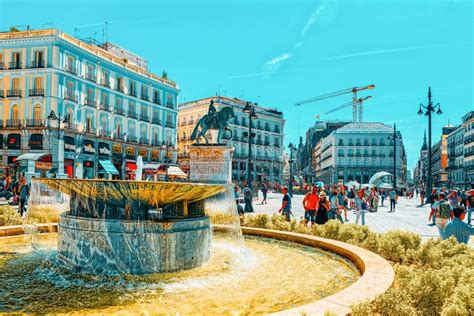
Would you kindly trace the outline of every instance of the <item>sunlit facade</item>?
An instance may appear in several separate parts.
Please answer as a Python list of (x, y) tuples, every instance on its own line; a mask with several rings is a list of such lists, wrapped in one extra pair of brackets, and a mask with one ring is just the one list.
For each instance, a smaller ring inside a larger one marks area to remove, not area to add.
[[(86, 178), (101, 177), (102, 171), (98, 159), (111, 160), (123, 179), (135, 168), (138, 155), (142, 156), (145, 162), (176, 162), (176, 141), (177, 97), (179, 90), (175, 82), (149, 72), (146, 60), (112, 43), (98, 44), (91, 41), (80, 40), (56, 29), (39, 30), (0, 33), (0, 143), (0, 169), (4, 172), (15, 163), (15, 158), (26, 152), (41, 152), (54, 153), (58, 143), (57, 120), (47, 119), (52, 110), (56, 116), (68, 116), (69, 120), (61, 125), (61, 133), (64, 140), (64, 160), (65, 172), (69, 177)], [(55, 167), (47, 162), (37, 165), (45, 175)]]

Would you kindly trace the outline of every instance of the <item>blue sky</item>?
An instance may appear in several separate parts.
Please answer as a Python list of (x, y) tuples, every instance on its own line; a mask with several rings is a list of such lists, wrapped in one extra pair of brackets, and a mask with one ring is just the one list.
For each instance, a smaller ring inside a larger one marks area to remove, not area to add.
[[(28, 24), (33, 28), (41, 28), (43, 24), (53, 22), (54, 26), (72, 34), (77, 26), (79, 37), (95, 36), (100, 42), (103, 38), (101, 22), (109, 21), (108, 36), (110, 40), (149, 59), (150, 70), (159, 74), (166, 69), (170, 78), (179, 82), (182, 102), (214, 95), (219, 91), (229, 97), (242, 97), (283, 111), (286, 119), (285, 143), (296, 142), (314, 122), (316, 115), (349, 101), (351, 96), (347, 95), (296, 108), (292, 105), (297, 101), (334, 91), (373, 83), (377, 88), (369, 92), (374, 98), (365, 104), (364, 120), (396, 123), (403, 135), (408, 155), (409, 169), (416, 163), (427, 119), (416, 115), (419, 102), (426, 103), (428, 86), (432, 87), (435, 102), (441, 103), (444, 114), (433, 119), (433, 142), (438, 141), (442, 125), (459, 124), (462, 115), (473, 108), (473, 6), (471, 1), (444, 0), (404, 1), (301, 1), (297, 0), (211, 1), (78, 1), (44, 1), (0, 0), (0, 29), (5, 30), (14, 25)], [(327, 116), (321, 115), (321, 119), (351, 119), (351, 109), (347, 108)]]

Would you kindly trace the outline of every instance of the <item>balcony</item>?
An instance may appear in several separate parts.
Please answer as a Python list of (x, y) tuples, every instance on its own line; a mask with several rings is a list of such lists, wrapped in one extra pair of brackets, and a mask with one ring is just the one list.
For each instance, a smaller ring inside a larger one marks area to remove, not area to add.
[(30, 89), (29, 92), (29, 96), (42, 96), (46, 95), (44, 93), (44, 89)]
[(45, 68), (45, 64), (43, 60), (32, 60), (30, 64), (30, 68)]
[(45, 124), (44, 120), (38, 119), (26, 119), (25, 121), (25, 125), (27, 128), (30, 127), (43, 127), (45, 126), (44, 122)]
[(127, 136), (127, 141), (130, 142), (136, 143), (138, 142), (138, 138), (135, 136)]
[(162, 141), (161, 143), (158, 139), (154, 139), (151, 144), (153, 146), (160, 146), (162, 145)]
[(144, 145), (149, 145), (150, 142), (149, 141), (147, 138), (140, 138), (139, 144)]
[(149, 122), (149, 116), (141, 114), (140, 116), (140, 120), (145, 122)]
[(111, 88), (110, 87), (110, 80), (107, 78), (101, 78), (100, 83), (100, 85), (107, 87)]
[(7, 95), (5, 96), (10, 97), (21, 97), (22, 95), (22, 90), (7, 90)]
[(92, 73), (86, 73), (85, 75), (85, 79), (89, 80), (90, 81), (95, 83), (96, 81), (96, 76)]
[(91, 127), (86, 127), (84, 131), (86, 133), (96, 135), (96, 131), (97, 132), (95, 128)]
[(153, 103), (160, 105), (161, 105), (161, 99), (159, 98), (154, 97), (153, 99)]
[(0, 98), (4, 98), (4, 90), (0, 90)]
[(138, 114), (136, 112), (132, 111), (128, 111), (128, 117), (131, 118), (137, 119), (138, 118)]
[(167, 102), (166, 106), (169, 108), (174, 108), (174, 106), (173, 102)]
[(171, 128), (175, 128), (175, 125), (171, 122), (166, 122), (166, 127)]
[(64, 93), (64, 97), (62, 97), (66, 100), (68, 100), (73, 101), (77, 103), (78, 101), (77, 95), (74, 92), (70, 91), (65, 91)]
[(123, 86), (117, 85), (116, 90), (120, 92), (125, 93), (125, 90)]
[(110, 107), (108, 101), (102, 101), (99, 106), (99, 109), (105, 111), (110, 112)]
[(153, 117), (152, 119), (152, 123), (154, 124), (161, 125), (161, 120), (157, 117)]
[(149, 96), (145, 94), (146, 95), (142, 94), (141, 97), (142, 100), (149, 101)]
[(123, 108), (116, 108), (115, 110), (115, 114), (116, 114), (120, 115), (125, 116), (125, 112)]
[(11, 120), (6, 120), (6, 127), (14, 127), (18, 128), (21, 127), (21, 121), (18, 119), (15, 119)]
[(100, 134), (100, 136), (110, 138), (111, 136), (111, 132), (109, 130), (105, 129), (101, 129)]
[(84, 105), (92, 107), (95, 107), (95, 100), (91, 99), (93, 98), (86, 97), (85, 102), (84, 100)]
[(9, 69), (22, 69), (22, 63), (20, 62), (10, 62), (9, 65)]
[(130, 90), (129, 95), (135, 97), (137, 97), (137, 92), (134, 90)]
[(65, 71), (75, 75), (77, 75), (77, 70), (75, 66), (69, 64), (67, 65), (66, 65), (64, 69)]
[(274, 147), (279, 148), (280, 148), (280, 144), (275, 144), (277, 143), (273, 144)]
[(76, 131), (77, 133), (78, 129), (78, 125), (71, 123), (67, 123), (64, 127), (65, 130), (74, 131)]
[(125, 135), (122, 133), (115, 132), (114, 135), (114, 137), (112, 138), (119, 140), (123, 140), (125, 139)]

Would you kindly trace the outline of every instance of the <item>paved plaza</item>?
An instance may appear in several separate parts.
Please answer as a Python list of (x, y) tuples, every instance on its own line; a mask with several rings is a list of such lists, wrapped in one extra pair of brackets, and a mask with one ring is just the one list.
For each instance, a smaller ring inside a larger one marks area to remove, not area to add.
[[(419, 208), (419, 198), (407, 199), (400, 196), (396, 208), (396, 212), (389, 214), (389, 203), (387, 199), (383, 205), (379, 207), (378, 212), (366, 213), (366, 225), (376, 232), (386, 232), (390, 230), (399, 229), (414, 232), (420, 235), (424, 240), (433, 237), (439, 237), (438, 231), (435, 226), (429, 226), (428, 216), (430, 211), (429, 204)], [(256, 214), (273, 214), (277, 212), (280, 207), (282, 198), (282, 194), (278, 193), (269, 193), (267, 199), (268, 204), (261, 205), (261, 192), (259, 192), (259, 200), (254, 202), (254, 209)], [(292, 209), (293, 213), (298, 220), (302, 217), (304, 213), (302, 205), (303, 195), (294, 195), (292, 202)], [(355, 215), (352, 211), (348, 211), (348, 218), (350, 223), (355, 223)], [(471, 238), (470, 245), (474, 244)]]

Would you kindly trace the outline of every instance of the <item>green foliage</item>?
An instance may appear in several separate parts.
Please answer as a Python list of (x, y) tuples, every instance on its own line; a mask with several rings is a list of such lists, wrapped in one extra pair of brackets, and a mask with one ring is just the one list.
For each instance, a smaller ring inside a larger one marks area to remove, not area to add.
[(281, 216), (275, 215), (270, 218), (266, 215), (246, 216), (244, 225), (252, 227), (286, 230), (294, 232), (334, 239), (353, 244), (377, 253), (393, 264), (396, 274), (394, 286), (371, 302), (360, 302), (352, 307), (352, 315), (471, 315), (474, 308), (474, 250), (463, 244), (458, 244), (454, 238), (447, 240), (431, 239), (423, 243), (418, 235), (410, 232), (396, 230), (381, 234), (373, 232), (367, 227), (351, 224), (343, 224), (335, 220), (330, 221), (324, 225), (307, 226), (293, 221), (287, 224)]
[(0, 226), (3, 226), (18, 225), (22, 224), (22, 219), (19, 213), (10, 206), (0, 206)]

